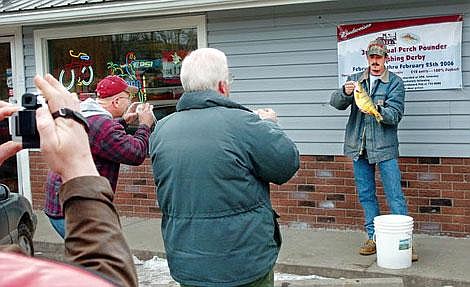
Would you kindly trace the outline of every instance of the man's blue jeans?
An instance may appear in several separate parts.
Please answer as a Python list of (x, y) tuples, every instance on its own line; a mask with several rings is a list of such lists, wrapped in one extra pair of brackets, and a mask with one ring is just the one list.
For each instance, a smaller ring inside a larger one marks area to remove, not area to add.
[[(374, 225), (373, 223), (374, 217), (380, 215), (379, 205), (376, 194), (375, 169), (377, 164), (369, 164), (368, 160), (364, 158), (360, 158), (353, 161), (355, 181), (358, 194), (359, 200), (364, 210), (365, 223), (364, 226), (369, 238), (372, 239), (374, 234)], [(380, 162), (377, 165), (379, 169), (382, 183), (388, 206), (392, 214), (408, 215), (408, 213), (406, 201), (403, 194), (401, 186), (401, 177), (397, 159), (392, 159)]]
[(65, 219), (63, 218), (56, 218), (48, 217), (50, 222), (52, 226), (59, 235), (64, 239), (65, 237)]

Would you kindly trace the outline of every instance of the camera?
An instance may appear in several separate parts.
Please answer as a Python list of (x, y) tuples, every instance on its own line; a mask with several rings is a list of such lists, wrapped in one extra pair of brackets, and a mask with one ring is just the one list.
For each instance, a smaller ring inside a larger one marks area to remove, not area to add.
[(22, 143), (23, 148), (40, 148), (40, 140), (39, 135), (36, 124), (36, 110), (40, 107), (46, 104), (44, 97), (40, 95), (36, 94), (28, 93), (24, 93), (21, 98), (21, 105), (23, 109), (18, 111), (9, 118), (9, 128), (11, 136), (13, 141)]

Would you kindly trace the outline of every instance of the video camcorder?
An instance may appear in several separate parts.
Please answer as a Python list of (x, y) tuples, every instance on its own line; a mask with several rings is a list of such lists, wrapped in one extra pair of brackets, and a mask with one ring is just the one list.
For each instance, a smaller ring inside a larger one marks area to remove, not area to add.
[(24, 108), (12, 115), (9, 119), (9, 128), (11, 136), (13, 141), (22, 143), (23, 148), (40, 148), (40, 139), (36, 124), (36, 110), (40, 107), (46, 104), (44, 97), (40, 95), (29, 93), (24, 93), (21, 98), (21, 106)]

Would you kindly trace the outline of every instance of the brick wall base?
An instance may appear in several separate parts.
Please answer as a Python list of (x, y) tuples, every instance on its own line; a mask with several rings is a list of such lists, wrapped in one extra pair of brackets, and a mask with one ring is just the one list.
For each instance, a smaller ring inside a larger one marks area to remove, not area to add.
[[(295, 177), (283, 185), (271, 185), (271, 196), (274, 208), (281, 215), (280, 222), (293, 227), (306, 228), (351, 229), (363, 230), (363, 212), (356, 195), (351, 160), (342, 156), (301, 156), (301, 167)], [(470, 237), (470, 158), (442, 158), (402, 157), (399, 161), (402, 174), (402, 185), (408, 204), (409, 212), (415, 221), (415, 232), (458, 237)], [(161, 217), (160, 210), (156, 203), (156, 196), (150, 161), (148, 157), (143, 164), (137, 167), (122, 165), (114, 201), (121, 215), (141, 217)], [(47, 172), (47, 166), (40, 153), (30, 151), (31, 183), (34, 209), (42, 209), (45, 199), (44, 188)], [(382, 213), (387, 214), (387, 208), (379, 176), (377, 172), (378, 196)]]

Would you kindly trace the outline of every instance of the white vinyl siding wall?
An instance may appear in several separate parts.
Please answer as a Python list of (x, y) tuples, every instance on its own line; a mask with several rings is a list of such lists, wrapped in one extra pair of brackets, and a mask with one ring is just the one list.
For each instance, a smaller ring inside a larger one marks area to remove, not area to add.
[[(329, 106), (330, 95), (337, 86), (337, 52), (336, 29), (338, 24), (356, 23), (457, 14), (464, 15), (462, 53), (463, 79), (464, 89), (412, 92), (406, 94), (405, 115), (399, 127), (400, 151), (402, 156), (470, 157), (470, 2), (456, 5), (442, 5), (420, 4), (428, 7), (397, 6), (371, 12), (368, 8), (357, 8), (348, 3), (339, 4), (335, 3), (295, 5), (207, 12), (207, 46), (221, 49), (228, 55), (230, 67), (235, 78), (231, 97), (251, 108), (272, 107), (278, 113), (280, 124), (295, 141), (303, 155), (341, 155), (345, 127), (349, 111), (338, 111)], [(31, 80), (36, 72), (33, 35), (35, 30), (42, 27), (23, 26), (25, 77), (26, 89), (30, 92), (35, 90)], [(366, 5), (367, 1), (357, 0), (357, 7)], [(68, 23), (60, 26), (76, 25), (78, 23)], [(121, 19), (119, 23), (123, 24), (125, 20)], [(374, 9), (381, 7), (374, 4)]]
[(330, 95), (337, 86), (337, 52), (336, 29), (338, 24), (355, 23), (458, 14), (464, 14), (463, 42), (462, 46), (464, 90), (450, 90), (407, 92), (406, 97), (405, 115), (399, 127), (400, 153), (404, 156), (470, 157), (470, 18), (470, 3), (451, 6), (417, 7), (396, 7), (392, 9), (376, 10), (372, 13), (363, 9), (352, 13), (320, 12), (315, 10), (316, 5), (302, 5), (245, 10), (212, 12), (208, 14), (208, 46), (223, 50), (228, 55), (230, 67), (235, 78), (231, 97), (251, 108), (271, 107), (278, 113), (280, 124), (295, 141), (303, 155), (341, 155), (344, 131), (349, 111), (338, 111), (329, 106)]

